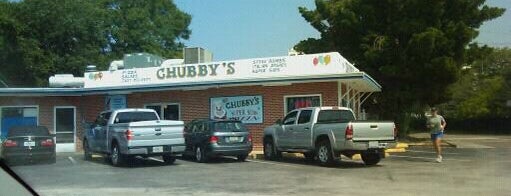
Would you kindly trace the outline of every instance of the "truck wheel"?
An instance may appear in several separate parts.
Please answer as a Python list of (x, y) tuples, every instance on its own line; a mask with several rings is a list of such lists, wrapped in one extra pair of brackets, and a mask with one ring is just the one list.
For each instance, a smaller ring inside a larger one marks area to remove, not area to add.
[(121, 154), (118, 146), (115, 142), (112, 146), (112, 150), (110, 155), (110, 159), (113, 166), (117, 166), (118, 167), (123, 165), (125, 161), (125, 156), (122, 154)]
[(316, 150), (317, 157), (320, 165), (324, 166), (328, 166), (333, 164), (334, 162), (333, 156), (331, 150), (330, 142), (325, 140), (318, 143)]
[(87, 140), (83, 140), (83, 144), (84, 156), (84, 160), (88, 161), (92, 160), (92, 155), (89, 148), (88, 142)]
[(243, 155), (238, 155), (237, 157), (237, 161), (244, 162), (248, 156), (249, 155), (245, 154)]
[(362, 153), (361, 156), (362, 159), (366, 166), (367, 165), (375, 165), (379, 163), (381, 159), (380, 155), (376, 153)]
[(171, 155), (162, 155), (162, 157), (163, 161), (167, 164), (172, 164), (176, 161), (176, 157), (175, 157)]
[(195, 149), (195, 160), (200, 163), (204, 163), (207, 162), (207, 159), (205, 151), (201, 146), (197, 146)]
[(263, 150), (264, 152), (264, 158), (267, 160), (274, 160), (279, 159), (282, 155), (282, 153), (276, 149), (275, 145), (274, 144), (273, 139), (266, 139), (264, 142)]

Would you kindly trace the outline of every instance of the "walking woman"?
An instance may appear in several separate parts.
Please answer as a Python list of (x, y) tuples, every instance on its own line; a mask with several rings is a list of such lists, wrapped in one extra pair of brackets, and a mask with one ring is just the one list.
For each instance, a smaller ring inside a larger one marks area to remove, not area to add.
[(441, 140), (443, 137), (444, 128), (446, 127), (446, 122), (444, 118), (436, 113), (438, 112), (436, 108), (431, 108), (431, 116), (427, 118), (427, 122), (426, 125), (431, 135), (431, 139), (437, 155), (436, 162), (440, 163), (441, 161), (442, 163), (441, 146)]

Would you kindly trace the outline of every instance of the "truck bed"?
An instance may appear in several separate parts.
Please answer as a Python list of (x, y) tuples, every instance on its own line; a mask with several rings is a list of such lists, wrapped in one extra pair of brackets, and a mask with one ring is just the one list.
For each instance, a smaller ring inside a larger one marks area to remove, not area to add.
[(123, 132), (126, 130), (130, 130), (132, 133), (132, 137), (127, 143), (127, 147), (140, 146), (170, 145), (177, 144), (184, 144), (183, 131), (184, 126), (182, 121), (158, 120), (153, 121), (143, 121), (117, 124), (111, 125), (113, 129), (117, 132)]

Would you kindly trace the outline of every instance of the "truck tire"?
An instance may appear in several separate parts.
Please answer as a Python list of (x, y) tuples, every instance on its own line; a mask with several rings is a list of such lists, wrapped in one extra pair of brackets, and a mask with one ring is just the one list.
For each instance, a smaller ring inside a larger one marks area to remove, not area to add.
[(249, 155), (246, 154), (242, 155), (238, 155), (237, 157), (237, 161), (242, 162), (244, 162), (248, 156)]
[(375, 165), (379, 163), (381, 159), (380, 155), (377, 153), (363, 153), (362, 152), (361, 157), (365, 165)]
[(264, 159), (269, 160), (276, 160), (282, 157), (282, 152), (278, 151), (275, 145), (274, 144), (273, 139), (269, 138), (264, 140), (263, 153), (264, 151)]
[(202, 146), (197, 146), (195, 149), (195, 160), (200, 163), (204, 163), (207, 162), (207, 158), (204, 148), (200, 147)]
[(92, 160), (92, 155), (89, 148), (88, 142), (85, 138), (85, 140), (83, 140), (83, 144), (84, 156), (84, 160), (88, 161)]
[(331, 149), (330, 142), (326, 140), (324, 140), (319, 142), (316, 148), (316, 154), (318, 161), (321, 166), (329, 166), (333, 164), (334, 162), (334, 161)]
[(112, 148), (110, 156), (110, 160), (113, 166), (119, 167), (124, 165), (126, 161), (126, 156), (121, 153), (117, 144), (118, 143), (113, 143), (112, 146)]
[(171, 155), (162, 155), (162, 158), (165, 163), (170, 165), (171, 164), (172, 164), (176, 161), (176, 157)]

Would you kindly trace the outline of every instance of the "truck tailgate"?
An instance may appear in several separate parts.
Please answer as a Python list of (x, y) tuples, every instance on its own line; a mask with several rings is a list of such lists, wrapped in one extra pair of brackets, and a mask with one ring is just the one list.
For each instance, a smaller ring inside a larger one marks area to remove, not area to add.
[(129, 130), (132, 131), (133, 138), (128, 142), (128, 146), (143, 146), (166, 145), (184, 145), (183, 131), (184, 129), (184, 123), (181, 121), (160, 120), (158, 121), (149, 121), (133, 122), (128, 124)]
[(394, 140), (394, 122), (385, 122), (381, 121), (377, 122), (365, 121), (354, 121), (350, 123), (353, 128), (353, 141), (375, 141)]

